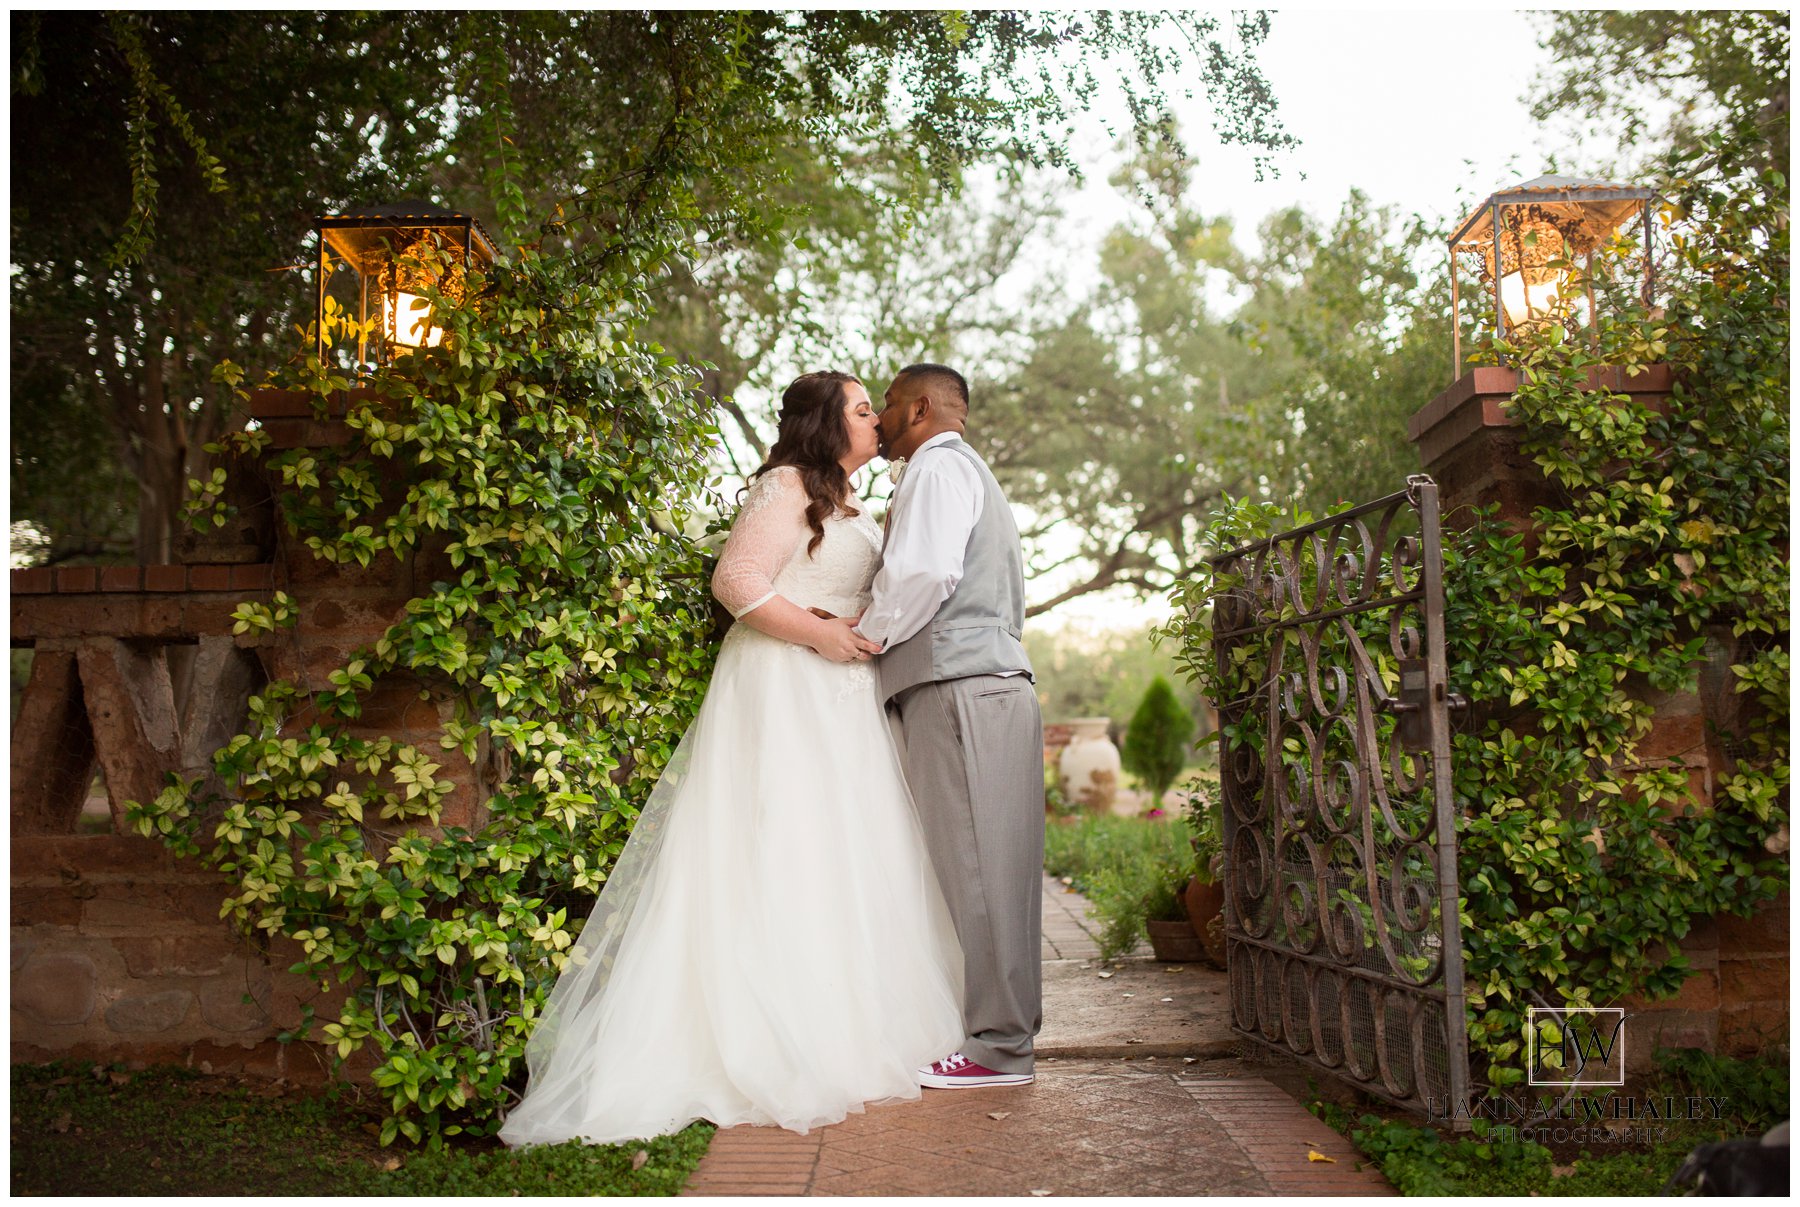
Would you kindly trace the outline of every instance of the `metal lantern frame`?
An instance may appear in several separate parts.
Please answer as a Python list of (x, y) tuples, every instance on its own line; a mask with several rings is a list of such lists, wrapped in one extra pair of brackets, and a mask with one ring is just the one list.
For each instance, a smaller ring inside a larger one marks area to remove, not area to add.
[[(359, 282), (358, 324), (358, 366), (368, 364), (366, 326), (368, 321), (371, 279), (380, 280), (383, 293), (387, 292), (387, 275), (396, 272), (396, 258), (420, 238), (435, 236), (447, 243), (452, 253), (461, 251), (463, 277), (494, 262), (497, 245), (479, 221), (471, 215), (421, 202), (407, 201), (315, 217), (315, 226), (319, 236), (316, 299), (316, 330), (318, 355), (323, 361), (325, 346), (324, 317), (328, 276), (327, 257), (333, 253), (356, 272)], [(383, 337), (384, 354), (390, 361), (395, 352), (395, 340)]]
[(1453, 379), (1462, 373), (1459, 275), (1456, 267), (1459, 254), (1479, 252), (1490, 269), (1495, 332), (1503, 333), (1515, 326), (1508, 319), (1502, 293), (1502, 253), (1503, 211), (1527, 208), (1535, 218), (1555, 226), (1576, 253), (1587, 261), (1589, 283), (1587, 291), (1590, 317), (1596, 312), (1591, 277), (1593, 250), (1632, 220), (1641, 218), (1643, 229), (1644, 280), (1641, 292), (1646, 306), (1652, 303), (1655, 280), (1653, 245), (1655, 192), (1649, 188), (1592, 180), (1547, 175), (1490, 195), (1468, 217), (1449, 240), (1453, 339)]

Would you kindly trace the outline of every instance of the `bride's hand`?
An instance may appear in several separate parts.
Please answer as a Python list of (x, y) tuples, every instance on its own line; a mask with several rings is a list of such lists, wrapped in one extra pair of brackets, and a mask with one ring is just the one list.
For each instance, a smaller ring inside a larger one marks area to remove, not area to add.
[(835, 618), (822, 624), (811, 646), (820, 656), (837, 663), (848, 663), (866, 659), (882, 650), (880, 646), (863, 638), (852, 631), (854, 625), (861, 617), (851, 618)]

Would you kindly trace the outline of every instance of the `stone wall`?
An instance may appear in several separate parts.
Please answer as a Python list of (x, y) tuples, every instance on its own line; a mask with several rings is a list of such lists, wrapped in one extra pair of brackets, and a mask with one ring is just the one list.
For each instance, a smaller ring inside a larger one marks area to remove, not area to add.
[(230, 892), (224, 878), (170, 854), (160, 843), (127, 834), (13, 835), (12, 843), (11, 985), (12, 1061), (65, 1059), (170, 1063), (217, 1071), (242, 1072), (314, 1082), (327, 1077), (329, 1055), (309, 1043), (278, 1043), (277, 1033), (299, 1024), (302, 1003), (326, 1007), (314, 986), (284, 969), (295, 953), (279, 959), (253, 945), (218, 918), (220, 903)]
[[(231, 889), (224, 877), (128, 831), (124, 803), (154, 798), (172, 773), (208, 777), (211, 753), (244, 727), (249, 696), (269, 679), (291, 679), (310, 689), (328, 688), (327, 676), (404, 614), (406, 603), (452, 573), (440, 549), (428, 547), (402, 561), (386, 555), (367, 567), (326, 564), (280, 529), (273, 514), (274, 485), (254, 463), (231, 465), (230, 498), (240, 509), (234, 523), (182, 539), (178, 565), (12, 571), (11, 643), (36, 651), (14, 726), (12, 748), (12, 1059), (84, 1059), (170, 1062), (300, 1079), (322, 1077), (329, 1060), (311, 1044), (281, 1045), (275, 1036), (299, 1023), (302, 1002), (333, 1018), (337, 1007), (289, 969), (300, 951), (284, 939), (272, 951), (240, 936), (218, 914)], [(456, 785), (444, 801), (440, 824), (478, 828), (503, 763), (481, 745), (473, 762), (437, 742), (451, 705), (417, 678), (397, 674), (375, 682), (354, 732), (418, 744)], [(264, 391), (251, 404), (276, 449), (341, 443), (348, 431), (339, 421), (316, 419), (304, 395)], [(233, 635), (231, 613), (243, 600), (267, 601), (280, 589), (300, 603), (299, 624), (272, 635)], [(97, 767), (107, 787), (111, 832), (77, 833), (82, 805)], [(314, 718), (302, 711), (284, 729), (302, 733)]]
[[(1626, 998), (1628, 1071), (1647, 1072), (1656, 1047), (1694, 1047), (1721, 1054), (1747, 1055), (1787, 1041), (1790, 956), (1786, 893), (1747, 919), (1725, 916), (1699, 924), (1680, 945), (1694, 972), (1675, 997), (1655, 1002)], [(1501, 517), (1532, 542), (1531, 511), (1554, 498), (1554, 490), (1523, 452), (1506, 406), (1520, 379), (1513, 369), (1486, 367), (1473, 370), (1424, 407), (1410, 421), (1409, 436), (1418, 446), (1426, 471), (1438, 482), (1446, 527), (1457, 527), (1461, 508), (1499, 503)], [(1730, 671), (1739, 648), (1727, 625), (1708, 630), (1707, 658), (1690, 691), (1657, 694), (1641, 683), (1626, 686), (1656, 709), (1653, 727), (1638, 747), (1641, 768), (1682, 768), (1703, 808), (1710, 804), (1716, 782), (1729, 766), (1718, 735), (1737, 731), (1744, 700)], [(1631, 396), (1634, 402), (1653, 408), (1664, 407), (1673, 382), (1667, 366), (1652, 365), (1636, 376), (1608, 370), (1592, 374), (1592, 386)]]

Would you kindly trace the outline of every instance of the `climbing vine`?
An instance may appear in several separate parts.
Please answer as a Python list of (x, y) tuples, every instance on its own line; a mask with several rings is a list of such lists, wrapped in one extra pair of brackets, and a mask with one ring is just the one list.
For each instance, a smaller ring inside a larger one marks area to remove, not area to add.
[[(1721, 913), (1747, 914), (1786, 886), (1788, 802), (1788, 250), (1786, 185), (1742, 132), (1726, 132), (1673, 172), (1661, 217), (1671, 246), (1660, 310), (1616, 295), (1590, 331), (1549, 324), (1491, 348), (1522, 374), (1510, 406), (1523, 447), (1554, 494), (1518, 531), (1492, 512), (1451, 518), (1445, 541), (1446, 626), (1451, 687), (1473, 702), (1453, 746), (1472, 1073), (1496, 1088), (1522, 1082), (1527, 1009), (1668, 997), (1693, 971), (1680, 947), (1696, 921)], [(1705, 691), (1737, 702), (1712, 709), (1705, 740), (1723, 760), (1706, 800), (1688, 773), (1701, 749), (1648, 758), (1645, 743), (1660, 696)], [(1228, 585), (1202, 576), (1176, 591), (1180, 613), (1165, 631), (1181, 643), (1183, 667), (1218, 701), (1237, 697), (1244, 667), (1217, 665), (1210, 649), (1211, 604)], [(1258, 539), (1312, 519), (1267, 502), (1237, 501), (1216, 529), (1226, 545)], [(1632, 373), (1651, 363), (1669, 365), (1675, 385), (1665, 407), (1593, 386), (1593, 370)], [(1599, 258), (1613, 268), (1640, 251), (1622, 239)]]
[[(529, 253), (470, 282), (476, 307), (438, 307), (443, 345), (409, 354), (361, 381), (344, 414), (348, 443), (268, 455), (268, 434), (253, 428), (230, 437), (231, 450), (263, 458), (286, 529), (320, 560), (399, 572), (403, 558), (448, 567), (377, 640), (352, 652), (320, 691), (277, 680), (252, 698), (248, 727), (214, 756), (222, 796), (184, 782), (130, 811), (138, 828), (221, 868), (237, 889), (222, 912), (252, 934), (293, 939), (303, 954), (295, 969), (346, 995), (335, 1017), (308, 1020), (297, 1032), (325, 1041), (341, 1061), (366, 1047), (391, 1110), (381, 1139), (489, 1132), (513, 1095), (525, 1041), (588, 905), (622, 846), (636, 813), (698, 704), (713, 652), (703, 566), (678, 530), (706, 494), (706, 457), (715, 433), (690, 371), (634, 333), (646, 306), (646, 272), (587, 273)], [(437, 750), (357, 727), (370, 694), (397, 676), (453, 709)], [(506, 765), (473, 828), (441, 824), (452, 784), (437, 761), (447, 749)], [(275, 383), (308, 391), (321, 417), (351, 381), (312, 355)], [(238, 628), (280, 640), (306, 604), (284, 596), (238, 608)], [(223, 473), (191, 484), (190, 518), (203, 527), (228, 520)], [(354, 339), (355, 320), (331, 308), (325, 319), (331, 340)], [(219, 379), (237, 387), (238, 371), (223, 364)]]
[[(1517, 1083), (1528, 1008), (1672, 996), (1693, 970), (1680, 947), (1695, 921), (1720, 913), (1746, 914), (1786, 885), (1788, 757), (1788, 247), (1785, 182), (1744, 155), (1745, 142), (1721, 135), (1704, 147), (1705, 173), (1673, 175), (1662, 219), (1672, 249), (1664, 308), (1649, 311), (1622, 298), (1602, 310), (1593, 341), (1553, 325), (1496, 347), (1523, 375), (1511, 404), (1522, 443), (1557, 494), (1531, 516), (1530, 540), (1486, 515), (1467, 529), (1445, 571), (1452, 681), (1475, 700), (1481, 726), (1456, 738), (1455, 761), (1472, 1044), (1492, 1085)], [(1725, 761), (1707, 799), (1687, 768), (1706, 759), (1705, 749), (1644, 752), (1659, 695), (1704, 692), (1738, 700), (1734, 707), (1713, 706), (1704, 738)], [(1669, 365), (1675, 385), (1664, 408), (1588, 386), (1592, 369), (1634, 372), (1650, 362)], [(1633, 252), (1623, 241), (1608, 250), (1615, 262)]]

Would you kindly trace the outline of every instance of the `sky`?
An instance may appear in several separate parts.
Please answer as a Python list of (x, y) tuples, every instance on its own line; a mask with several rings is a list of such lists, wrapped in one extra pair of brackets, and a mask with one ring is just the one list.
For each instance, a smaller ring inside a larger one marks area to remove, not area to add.
[[(1275, 210), (1297, 203), (1323, 217), (1334, 213), (1354, 186), (1376, 199), (1428, 212), (1452, 212), (1508, 183), (1542, 174), (1544, 153), (1573, 147), (1532, 120), (1522, 98), (1545, 58), (1531, 16), (1519, 11), (1471, 11), (1446, 8), (1438, 11), (1278, 12), (1257, 57), (1274, 92), (1283, 126), (1302, 143), (1277, 159), (1278, 172), (1256, 181), (1252, 156), (1247, 149), (1221, 146), (1210, 136), (1211, 120), (1203, 94), (1179, 107), (1179, 115), (1198, 156), (1197, 199), (1202, 210), (1232, 215), (1243, 232)], [(1081, 194), (1093, 217), (1118, 203), (1098, 171)], [(1102, 131), (1092, 129), (1082, 141), (1084, 162), (1115, 161)]]
[[(1247, 246), (1263, 217), (1296, 203), (1323, 219), (1334, 215), (1354, 187), (1408, 212), (1460, 217), (1494, 190), (1544, 174), (1553, 155), (1562, 171), (1578, 175), (1597, 174), (1619, 154), (1619, 147), (1584, 146), (1562, 128), (1533, 121), (1524, 98), (1549, 56), (1537, 46), (1542, 20), (1520, 10), (1278, 11), (1257, 57), (1277, 100), (1283, 126), (1302, 143), (1277, 159), (1278, 173), (1257, 181), (1251, 153), (1216, 142), (1203, 90), (1176, 110), (1197, 163), (1193, 199), (1207, 216), (1228, 216)], [(1088, 182), (1068, 203), (1068, 217), (1057, 237), (1072, 279), (1091, 273), (1100, 236), (1126, 216), (1132, 205), (1106, 182), (1120, 158), (1099, 117), (1084, 120), (1073, 146)], [(1092, 631), (1145, 624), (1168, 614), (1163, 601), (1142, 602), (1123, 592), (1080, 597), (1031, 622), (1034, 626)], [(1057, 584), (1041, 579), (1027, 593), (1033, 599), (1055, 594)], [(1113, 118), (1124, 129), (1122, 104)]]

